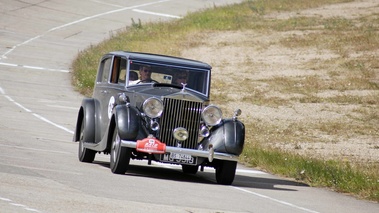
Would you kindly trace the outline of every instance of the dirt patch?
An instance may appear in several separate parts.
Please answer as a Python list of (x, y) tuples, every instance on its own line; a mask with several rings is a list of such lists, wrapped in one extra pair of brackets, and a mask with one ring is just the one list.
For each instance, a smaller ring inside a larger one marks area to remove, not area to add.
[[(289, 100), (289, 104), (274, 107), (268, 106), (256, 105), (242, 99), (246, 95), (267, 87), (263, 80), (273, 79), (279, 77), (289, 77), (304, 78), (317, 75), (321, 79), (329, 79), (330, 66), (334, 66), (333, 63), (323, 64), (332, 59), (338, 60), (341, 56), (327, 49), (309, 48), (290, 48), (282, 46), (279, 41), (294, 36), (304, 36), (311, 32), (305, 31), (294, 31), (261, 33), (247, 30), (218, 33), (209, 33), (202, 43), (207, 44), (200, 47), (192, 48), (182, 52), (182, 56), (207, 62), (213, 66), (212, 82), (223, 82), (226, 87), (215, 89), (211, 93), (219, 93), (227, 91), (227, 96), (233, 100), (225, 104), (225, 108), (229, 110), (225, 114), (230, 115), (232, 110), (238, 108), (242, 109), (244, 122), (249, 120), (274, 124), (281, 129), (291, 128), (291, 125), (315, 126), (319, 123), (329, 121), (348, 125), (359, 118), (365, 120), (362, 111), (369, 107), (371, 111), (373, 107), (379, 110), (379, 106), (364, 106), (358, 103), (344, 104), (326, 103), (302, 103), (290, 101), (294, 97), (300, 98), (301, 94), (280, 92), (269, 92), (264, 95), (269, 98), (279, 98), (283, 100)], [(379, 162), (379, 133), (368, 135), (352, 135), (330, 134), (316, 130), (307, 130), (307, 134), (311, 134), (313, 138), (312, 142), (306, 141), (298, 141), (294, 143), (286, 141), (267, 141), (267, 145), (309, 156), (330, 159), (340, 159), (348, 161), (355, 160), (366, 162)], [(379, 16), (379, 3), (375, 0), (362, 0), (349, 3), (331, 5), (297, 12), (270, 14), (266, 18), (285, 19), (300, 16), (311, 16), (323, 18), (338, 17), (353, 19), (370, 15)], [(354, 96), (379, 98), (379, 90), (350, 90), (346, 91), (324, 90), (317, 92), (314, 96), (327, 98), (354, 95)], [(379, 50), (375, 50), (358, 54), (349, 54), (349, 59), (366, 55), (379, 58)], [(247, 91), (243, 89), (250, 80), (253, 91)], [(379, 67), (374, 67), (377, 78), (372, 81), (377, 81), (379, 77)], [(379, 126), (379, 122), (372, 124)], [(293, 85), (294, 88), (302, 85)], [(251, 133), (247, 129), (247, 134)], [(305, 133), (296, 133), (300, 135)]]
[(286, 19), (292, 17), (316, 17), (325, 18), (340, 17), (348, 19), (354, 19), (371, 14), (378, 13), (379, 5), (378, 1), (374, 0), (358, 0), (353, 2), (330, 5), (308, 10), (299, 11), (287, 13), (281, 13), (271, 14), (267, 16), (272, 18), (279, 19)]

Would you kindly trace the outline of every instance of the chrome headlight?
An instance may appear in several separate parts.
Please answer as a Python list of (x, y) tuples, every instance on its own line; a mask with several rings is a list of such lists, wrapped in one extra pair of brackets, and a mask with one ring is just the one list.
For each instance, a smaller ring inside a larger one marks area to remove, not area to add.
[(209, 105), (203, 110), (202, 114), (202, 118), (205, 123), (210, 126), (214, 126), (220, 123), (222, 118), (222, 111), (218, 107), (213, 105)]
[(163, 104), (161, 100), (157, 98), (153, 97), (146, 99), (143, 104), (143, 110), (146, 115), (151, 118), (155, 118), (160, 117), (163, 111)]
[(174, 138), (180, 141), (185, 141), (188, 137), (188, 132), (185, 128), (179, 127), (175, 129), (173, 133)]

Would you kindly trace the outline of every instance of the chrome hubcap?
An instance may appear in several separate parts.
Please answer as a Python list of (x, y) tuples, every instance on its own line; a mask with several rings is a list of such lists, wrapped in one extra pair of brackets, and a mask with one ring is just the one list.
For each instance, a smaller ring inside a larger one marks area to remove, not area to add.
[(118, 134), (116, 134), (116, 136), (112, 144), (112, 161), (115, 162), (117, 157), (117, 153), (119, 152), (120, 146), (120, 138)]

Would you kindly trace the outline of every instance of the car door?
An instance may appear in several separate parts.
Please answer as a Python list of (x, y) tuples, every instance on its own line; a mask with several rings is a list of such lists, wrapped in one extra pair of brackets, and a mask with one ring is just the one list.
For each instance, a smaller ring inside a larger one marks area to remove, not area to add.
[(99, 117), (98, 120), (99, 122), (98, 127), (100, 127), (100, 131), (99, 140), (103, 139), (105, 133), (108, 127), (110, 119), (111, 119), (118, 95), (125, 90), (126, 66), (126, 59), (122, 57), (118, 56), (110, 56), (108, 57), (104, 57), (101, 62), (96, 87), (94, 91), (94, 96), (98, 101), (100, 112), (98, 113)]
[(96, 120), (98, 121), (96, 125), (97, 129), (96, 137), (96, 141), (98, 142), (103, 138), (107, 125), (108, 127), (109, 119), (108, 112), (109, 106), (112, 102), (110, 98), (112, 94), (109, 88), (110, 82), (112, 76), (111, 74), (114, 55), (106, 55), (101, 60), (96, 81), (96, 84), (94, 90), (93, 97), (96, 101), (97, 118)]

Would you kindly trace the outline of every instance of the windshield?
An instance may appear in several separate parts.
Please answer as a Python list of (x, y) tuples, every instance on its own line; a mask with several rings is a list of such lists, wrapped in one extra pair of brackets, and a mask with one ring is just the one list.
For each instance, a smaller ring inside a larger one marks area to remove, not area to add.
[(130, 61), (128, 68), (127, 82), (127, 86), (131, 86), (136, 85), (147, 83), (160, 83), (171, 84), (183, 87), (184, 84), (186, 87), (208, 96), (209, 86), (210, 70), (200, 69), (189, 67), (172, 66), (166, 65), (135, 62)]

